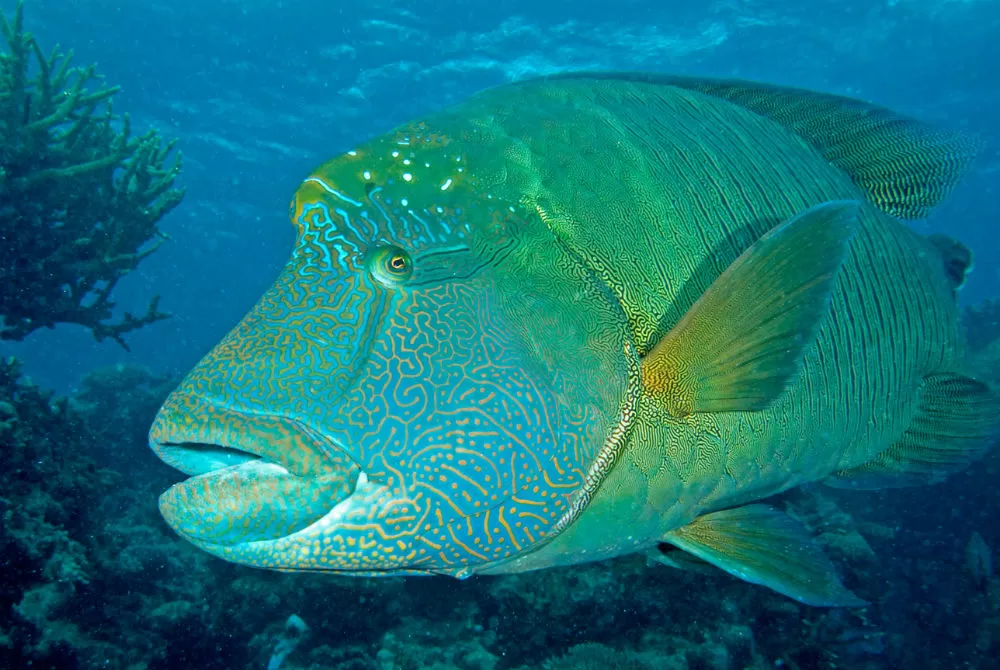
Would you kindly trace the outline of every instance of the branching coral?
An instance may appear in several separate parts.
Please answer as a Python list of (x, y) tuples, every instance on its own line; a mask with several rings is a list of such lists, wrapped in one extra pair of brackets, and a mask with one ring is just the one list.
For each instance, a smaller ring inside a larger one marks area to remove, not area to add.
[(132, 137), (129, 118), (114, 116), (110, 105), (118, 87), (104, 87), (93, 66), (82, 68), (71, 66), (72, 54), (56, 50), (47, 56), (23, 26), (23, 14), (20, 2), (10, 22), (0, 14), (6, 50), (0, 53), (0, 313), (0, 338), (19, 340), (38, 329), (72, 322), (89, 328), (97, 339), (112, 338), (124, 347), (123, 334), (166, 317), (154, 296), (144, 315), (127, 314), (115, 320), (110, 295), (120, 278), (156, 249), (165, 237), (158, 228), (158, 221), (181, 201), (184, 193), (173, 185), (181, 164), (173, 142), (164, 142), (154, 129)]

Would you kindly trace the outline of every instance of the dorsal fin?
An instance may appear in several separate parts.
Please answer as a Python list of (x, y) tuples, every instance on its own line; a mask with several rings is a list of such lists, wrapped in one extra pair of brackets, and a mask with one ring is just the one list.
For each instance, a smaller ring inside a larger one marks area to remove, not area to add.
[(950, 193), (981, 149), (981, 141), (962, 132), (945, 130), (863, 101), (835, 95), (741, 80), (686, 77), (659, 74), (582, 72), (552, 76), (548, 79), (578, 78), (629, 81), (671, 86), (696, 91), (728, 101), (774, 121), (794, 132), (821, 152), (826, 159), (849, 174), (857, 186), (866, 193), (871, 202), (887, 213), (905, 219), (923, 218)]
[(940, 254), (946, 275), (951, 283), (953, 291), (958, 291), (964, 284), (969, 273), (973, 267), (973, 255), (971, 250), (961, 242), (944, 234), (935, 233), (928, 236), (927, 240), (933, 245)]

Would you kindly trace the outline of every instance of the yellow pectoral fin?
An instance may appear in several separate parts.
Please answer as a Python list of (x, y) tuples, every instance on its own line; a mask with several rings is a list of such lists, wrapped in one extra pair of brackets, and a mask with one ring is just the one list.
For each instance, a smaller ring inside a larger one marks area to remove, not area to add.
[(860, 607), (868, 604), (852, 593), (841, 583), (830, 560), (809, 535), (804, 527), (786, 514), (765, 505), (756, 504), (708, 514), (685, 526), (668, 533), (665, 541), (743, 580), (765, 586), (805, 604), (820, 606)]
[(662, 399), (668, 411), (677, 417), (699, 412), (744, 411), (764, 409), (782, 393), (799, 369), (805, 348), (813, 342), (817, 328), (828, 310), (829, 299), (860, 215), (858, 202), (836, 201), (815, 206), (769, 231), (732, 263), (642, 361), (642, 377), (645, 387)]

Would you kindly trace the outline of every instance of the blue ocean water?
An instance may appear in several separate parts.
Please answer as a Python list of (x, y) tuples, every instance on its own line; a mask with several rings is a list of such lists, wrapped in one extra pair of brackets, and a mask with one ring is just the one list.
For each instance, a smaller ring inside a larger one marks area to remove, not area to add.
[[(317, 0), (232, 0), (129, 2), (105, 0), (29, 0), (25, 5), (28, 28), (43, 45), (72, 48), (78, 63), (95, 63), (109, 84), (122, 86), (114, 108), (130, 115), (136, 129), (155, 127), (183, 151), (185, 201), (161, 223), (170, 240), (123, 280), (114, 293), (120, 309), (141, 312), (153, 293), (174, 317), (128, 334), (129, 352), (74, 325), (34, 333), (22, 343), (0, 342), (0, 356), (16, 355), (33, 382), (65, 394), (79, 389), (86, 373), (111, 365), (145, 365), (155, 373), (183, 374), (241, 319), (283, 267), (295, 237), (286, 216), (290, 195), (313, 167), (373, 135), (496, 84), (572, 69), (629, 70), (754, 79), (864, 98), (913, 116), (979, 134), (987, 148), (955, 193), (916, 230), (954, 235), (973, 249), (977, 263), (959, 299), (969, 306), (1000, 296), (1000, 5), (993, 0), (886, 0), (875, 2), (763, 0), (578, 2), (525, 0), (321, 2)], [(47, 634), (0, 629), (0, 657), (19, 667), (103, 667), (477, 668), (903, 668), (991, 667), (1000, 649), (1000, 586), (986, 566), (999, 542), (996, 458), (942, 486), (858, 497), (806, 497), (788, 502), (839, 550), (836, 559), (856, 565), (880, 605), (871, 616), (802, 608), (742, 583), (631, 563), (493, 582), (409, 581), (378, 583), (256, 573), (173, 545), (155, 513), (155, 494), (176, 479), (138, 442), (117, 471), (143, 483), (134, 497), (90, 501), (102, 520), (146, 514), (148, 526), (113, 527), (91, 555), (44, 564), (46, 584), (64, 585), (36, 593), (57, 603), (29, 608), (11, 585), (1, 590), (12, 621), (47, 622), (55, 642), (42, 651)], [(81, 511), (69, 504), (45, 523), (70, 527)], [(89, 566), (87, 578), (68, 576), (72, 559)], [(103, 468), (116, 463), (98, 444), (93, 454)], [(0, 491), (0, 513), (22, 504)], [(2, 651), (31, 648), (41, 661)], [(0, 0), (0, 12), (11, 15), (15, 2)], [(118, 565), (121, 573), (96, 574), (105, 565)], [(86, 608), (69, 594), (86, 594)]]
[(294, 233), (286, 218), (287, 203), (298, 182), (316, 165), (368, 137), (494, 84), (567, 69), (645, 70), (755, 79), (862, 97), (911, 115), (980, 133), (989, 143), (984, 156), (956, 194), (921, 229), (957, 230), (978, 259), (962, 298), (973, 302), (1000, 293), (1000, 263), (993, 252), (1000, 215), (996, 64), (1000, 61), (1000, 12), (989, 0), (908, 0), (846, 3), (838, 0), (678, 2), (512, 2), (317, 2), (313, 0), (124, 3), (99, 0), (35, 0), (28, 5), (32, 31), (46, 44), (71, 45), (81, 63), (95, 62), (109, 82), (123, 87), (115, 108), (181, 142), (187, 198), (162, 226), (173, 239), (123, 282), (116, 294), (121, 307), (142, 311), (150, 293), (162, 294), (162, 306), (176, 318), (130, 335), (130, 356), (109, 340), (98, 346), (82, 328), (39, 333), (23, 344), (0, 347), (24, 358), (31, 377), (47, 386), (66, 389), (95, 365), (140, 361), (159, 369), (186, 370), (238, 321), (276, 275), (290, 251)]

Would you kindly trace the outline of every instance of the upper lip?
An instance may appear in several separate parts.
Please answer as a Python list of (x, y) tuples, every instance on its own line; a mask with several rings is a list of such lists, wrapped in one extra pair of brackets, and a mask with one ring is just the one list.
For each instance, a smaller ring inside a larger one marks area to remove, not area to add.
[(209, 403), (196, 403), (189, 414), (174, 398), (170, 398), (160, 410), (151, 428), (149, 438), (150, 446), (164, 462), (190, 475), (195, 475), (253, 459), (260, 459), (280, 465), (292, 473), (302, 476), (319, 474), (349, 463), (356, 464), (349, 451), (337, 442), (296, 419), (276, 414), (251, 412)]

